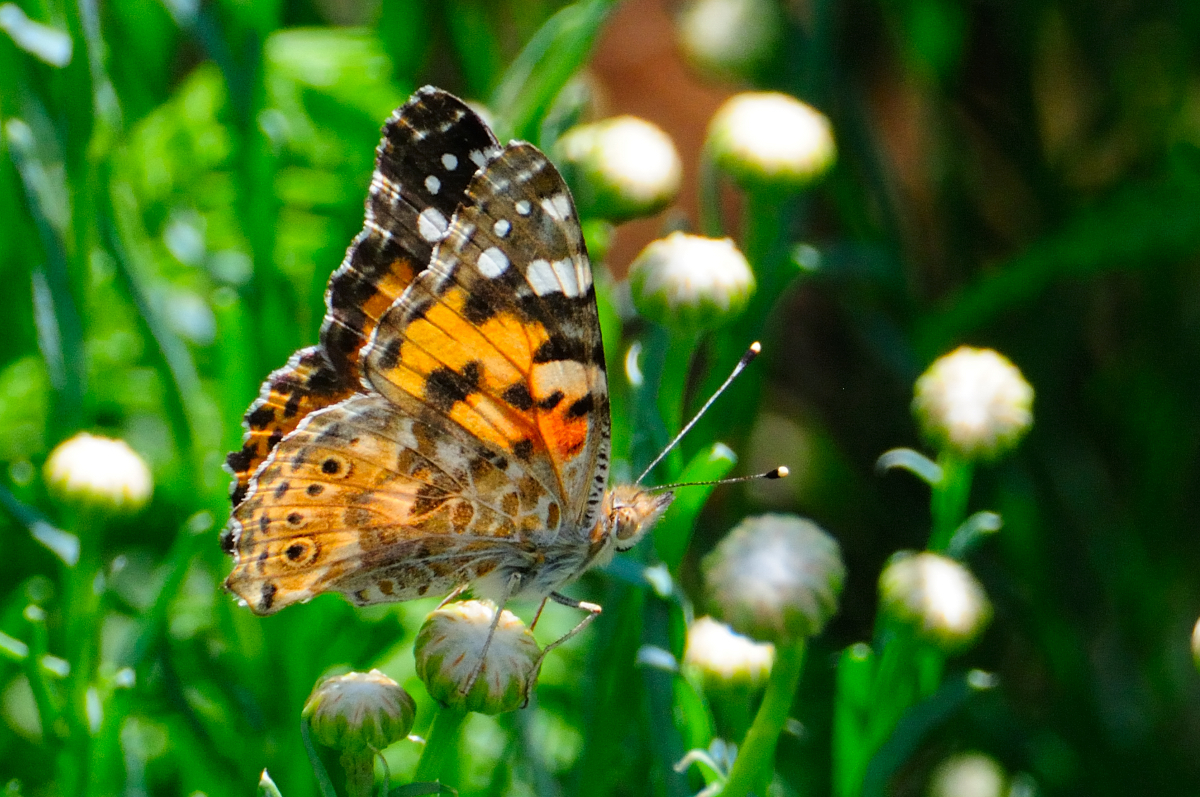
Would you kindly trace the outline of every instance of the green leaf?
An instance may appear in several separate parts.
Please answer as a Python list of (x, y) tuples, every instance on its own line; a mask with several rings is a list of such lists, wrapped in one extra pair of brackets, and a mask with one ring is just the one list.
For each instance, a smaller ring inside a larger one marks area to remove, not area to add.
[[(655, 550), (659, 557), (673, 572), (677, 570), (689, 545), (697, 517), (715, 488), (716, 484), (703, 484), (681, 488), (675, 491), (675, 499), (654, 531)], [(696, 454), (683, 470), (680, 479), (681, 483), (717, 481), (727, 476), (737, 463), (737, 456), (724, 444), (719, 442)]]
[(604, 23), (617, 5), (616, 0), (582, 0), (564, 8), (548, 20), (531, 39), (500, 80), (492, 96), (491, 106), (499, 116), (496, 127), (497, 136), (502, 140), (513, 138), (535, 141), (541, 124), (558, 93), (588, 58)]

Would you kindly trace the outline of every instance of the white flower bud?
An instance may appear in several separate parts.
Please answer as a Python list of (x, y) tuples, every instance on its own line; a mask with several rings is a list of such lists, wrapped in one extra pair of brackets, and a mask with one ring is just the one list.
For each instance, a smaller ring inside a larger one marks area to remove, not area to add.
[(143, 507), (150, 498), (153, 488), (152, 476), (144, 460), (123, 441), (79, 433), (55, 448), (45, 464), (44, 475), (48, 490), (63, 503), (100, 510), (115, 514), (133, 512)]
[(817, 635), (836, 610), (838, 597), (845, 579), (845, 570), (837, 542), (813, 522), (793, 515), (767, 514), (748, 518), (735, 527), (702, 562), (707, 592), (715, 612), (738, 632), (760, 640), (778, 642)]
[(750, 189), (759, 187), (790, 191), (803, 188), (825, 174), (836, 160), (836, 149), (829, 120), (810, 106), (788, 95), (773, 92), (740, 94), (733, 97), (720, 108), (710, 123), (706, 147), (717, 166), (728, 173), (744, 188)]
[(947, 448), (966, 458), (993, 457), (1012, 448), (1031, 426), (1034, 391), (1016, 367), (1006, 358), (992, 350), (963, 346), (935, 361), (916, 382), (913, 411), (925, 435), (938, 446)]
[(412, 697), (392, 679), (374, 668), (368, 673), (354, 672), (325, 679), (319, 683), (306, 702), (302, 715), (308, 722), (315, 736), (323, 745), (350, 752), (361, 752), (382, 750), (407, 736), (414, 722), (416, 707)]
[(733, 81), (751, 77), (770, 58), (778, 42), (783, 20), (776, 0), (694, 0), (684, 6), (677, 18), (677, 37), (683, 55), (693, 67), (716, 78)]
[(992, 757), (976, 752), (968, 752), (950, 756), (937, 766), (931, 778), (929, 792), (929, 797), (1004, 797), (1007, 793), (1007, 777), (1003, 768)]
[(739, 314), (755, 290), (755, 280), (749, 264), (730, 239), (713, 239), (675, 232), (648, 244), (631, 265), (629, 278), (634, 305), (643, 316), (669, 327), (688, 330), (699, 330), (715, 327)]
[[(497, 609), (491, 601), (472, 600), (451, 603), (431, 613), (419, 631), (414, 648), (417, 673), (434, 699), (449, 707), (486, 714), (497, 714), (523, 706), (536, 674), (536, 668), (541, 652), (532, 634), (517, 616), (503, 610), (480, 667), (480, 661)], [(461, 692), (478, 667), (479, 672), (468, 693)]]
[(616, 222), (654, 215), (669, 205), (678, 193), (682, 176), (682, 164), (673, 142), (665, 132), (648, 121), (631, 116), (621, 116), (572, 128), (557, 142), (565, 170), (572, 179), (575, 200), (581, 217), (602, 217)]
[(763, 685), (769, 675), (774, 658), (774, 647), (768, 643), (760, 643), (736, 633), (727, 625), (708, 617), (703, 617), (694, 621), (688, 629), (684, 658), (685, 666), (694, 667), (708, 685), (719, 687), (744, 685), (754, 687)]
[(982, 586), (966, 567), (952, 559), (930, 552), (901, 552), (893, 556), (881, 574), (879, 583), (881, 610), (897, 621), (912, 628), (919, 637), (948, 653), (961, 650), (978, 638), (990, 621), (992, 614), (991, 605)]

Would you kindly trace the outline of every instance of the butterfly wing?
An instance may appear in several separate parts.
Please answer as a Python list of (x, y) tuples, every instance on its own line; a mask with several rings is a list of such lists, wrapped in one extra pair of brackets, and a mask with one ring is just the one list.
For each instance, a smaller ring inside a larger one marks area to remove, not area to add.
[(235, 477), (231, 496), (234, 507), (244, 499), (251, 476), (272, 450), (308, 413), (340, 401), (361, 390), (359, 354), (381, 316), (429, 262), (435, 242), (442, 236), (474, 173), (500, 150), (486, 124), (458, 98), (433, 87), (424, 87), (394, 113), (384, 126), (366, 204), (364, 228), (350, 245), (341, 266), (332, 274), (326, 294), (327, 313), (320, 334), (320, 346), (299, 351), (284, 367), (271, 374), (244, 418), (245, 433), (242, 448), (227, 457), (227, 468)]
[(476, 447), (450, 438), (440, 426), (397, 413), (389, 401), (379, 395), (361, 394), (311, 414), (273, 450), (252, 481), (248, 497), (236, 509), (231, 520), (235, 567), (225, 584), (259, 614), (267, 614), (325, 591), (340, 591), (359, 604), (404, 600), (446, 592), (458, 585), (484, 579), (491, 573), (529, 570), (537, 567), (543, 536), (556, 534), (563, 515), (554, 498), (516, 461), (480, 455)]
[(467, 190), (467, 197), (435, 251), (431, 265), (381, 319), (363, 356), (366, 381), (404, 414), (433, 426), (440, 424), (450, 436), (490, 457), (516, 462), (560, 503), (568, 521), (566, 528), (590, 532), (603, 496), (609, 461), (609, 411), (603, 350), (590, 265), (570, 193), (555, 167), (533, 146), (515, 141), (475, 176)]

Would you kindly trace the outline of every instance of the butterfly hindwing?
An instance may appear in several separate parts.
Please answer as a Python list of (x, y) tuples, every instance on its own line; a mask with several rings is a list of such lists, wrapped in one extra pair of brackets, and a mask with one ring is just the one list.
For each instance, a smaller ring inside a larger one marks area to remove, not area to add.
[(358, 603), (404, 600), (441, 592), (484, 577), (494, 569), (525, 570), (556, 533), (564, 515), (554, 497), (513, 460), (501, 460), (447, 437), (442, 428), (402, 415), (382, 396), (361, 394), (309, 415), (273, 452), (256, 475), (248, 498), (234, 511), (232, 526), (237, 562), (226, 584), (257, 613), (266, 614), (326, 591), (339, 591)]
[(608, 397), (602, 346), (590, 266), (571, 197), (559, 173), (534, 146), (515, 142), (475, 176), (445, 238), (437, 245), (431, 265), (381, 320), (364, 354), (366, 378), (373, 388), (413, 418), (441, 418), (449, 433), (476, 443), (497, 456), (517, 460), (563, 503), (572, 527), (590, 529), (606, 482), (609, 451)]

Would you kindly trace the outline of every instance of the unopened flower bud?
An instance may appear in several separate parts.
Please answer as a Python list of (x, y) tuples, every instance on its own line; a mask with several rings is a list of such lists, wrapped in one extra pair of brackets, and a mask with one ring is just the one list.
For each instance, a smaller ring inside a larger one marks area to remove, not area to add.
[(763, 685), (770, 673), (774, 657), (774, 649), (771, 644), (758, 642), (736, 633), (727, 625), (708, 617), (702, 617), (693, 622), (688, 628), (684, 659), (685, 666), (694, 667), (706, 684), (715, 687), (744, 686), (755, 687)]
[(677, 18), (677, 36), (681, 51), (688, 62), (699, 71), (720, 79), (735, 81), (753, 77), (772, 55), (779, 40), (782, 20), (776, 0), (694, 0), (685, 5)]
[(967, 752), (951, 756), (938, 765), (930, 780), (929, 797), (1002, 797), (1009, 793), (1007, 789), (1007, 777), (1003, 768), (992, 757), (976, 752)]
[(305, 704), (302, 715), (309, 723), (315, 737), (324, 745), (352, 753), (382, 750), (407, 736), (414, 722), (416, 707), (412, 697), (392, 679), (374, 668), (369, 673), (353, 672), (324, 679), (316, 687)]
[(992, 612), (990, 603), (982, 586), (965, 566), (950, 558), (930, 552), (901, 552), (892, 557), (880, 576), (880, 598), (881, 610), (895, 620), (913, 629), (919, 637), (948, 653), (962, 649), (977, 639), (990, 621)]
[[(532, 685), (541, 651), (532, 634), (514, 614), (504, 609), (488, 644), (488, 637), (497, 609), (490, 601), (471, 600), (449, 604), (431, 613), (419, 631), (415, 644), (416, 670), (431, 696), (445, 706), (487, 714), (496, 714), (522, 707)], [(463, 690), (473, 676), (475, 681), (464, 695)]]
[(755, 288), (755, 278), (747, 261), (730, 239), (715, 239), (676, 232), (648, 244), (631, 265), (629, 278), (632, 296), (636, 308), (643, 316), (671, 328), (697, 331), (716, 327), (738, 315), (745, 307)]
[(762, 640), (778, 643), (816, 635), (835, 612), (846, 574), (839, 547), (834, 539), (813, 522), (795, 515), (766, 514), (748, 518), (735, 527), (702, 562), (707, 593), (716, 614), (740, 633)]
[(48, 490), (63, 503), (77, 507), (94, 509), (113, 514), (132, 513), (143, 507), (150, 498), (153, 488), (152, 476), (144, 460), (123, 441), (80, 433), (55, 447), (45, 464), (44, 475)]
[(835, 161), (836, 152), (831, 125), (825, 116), (801, 101), (781, 93), (741, 93), (727, 101), (718, 111), (710, 123), (706, 148), (718, 167), (730, 175), (745, 189), (763, 188), (788, 191), (802, 189), (824, 175)]
[(678, 193), (682, 175), (681, 161), (673, 143), (664, 131), (647, 121), (631, 116), (621, 116), (594, 123), (579, 125), (568, 131), (557, 144), (565, 170), (572, 179), (574, 198), (581, 216), (602, 218), (617, 222), (654, 215), (669, 205)]
[(925, 435), (938, 447), (947, 448), (968, 459), (993, 457), (1012, 448), (1032, 425), (1033, 390), (1017, 368), (1006, 358), (992, 350), (963, 346), (935, 361), (916, 383), (912, 410)]

